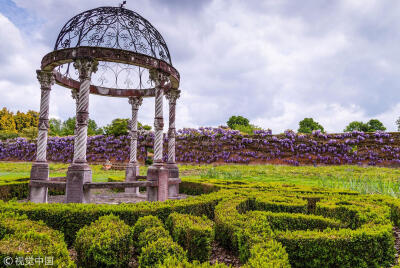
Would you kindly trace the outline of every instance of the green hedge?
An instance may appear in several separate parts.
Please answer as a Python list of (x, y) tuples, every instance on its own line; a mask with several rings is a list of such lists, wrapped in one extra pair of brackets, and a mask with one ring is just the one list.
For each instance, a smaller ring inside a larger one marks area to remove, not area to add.
[(17, 258), (22, 259), (25, 264), (28, 257), (28, 263), (32, 263), (31, 267), (43, 267), (45, 262), (52, 263), (56, 267), (77, 267), (71, 259), (70, 259), (68, 250), (61, 233), (48, 227), (42, 222), (36, 222), (28, 220), (25, 216), (16, 215), (11, 213), (6, 213), (4, 214), (0, 214), (0, 232), (1, 236), (0, 245), (0, 258), (2, 262), (6, 258), (12, 258), (13, 262), (13, 266), (6, 266), (9, 267), (20, 267), (17, 262)]
[(128, 225), (127, 225), (121, 220), (113, 214), (101, 217), (90, 225), (82, 228), (77, 234), (74, 246), (77, 253), (78, 265), (81, 267), (127, 267), (131, 257), (132, 233)]
[(22, 203), (14, 202), (6, 202), (0, 201), (0, 212), (12, 211), (18, 214), (26, 214), (30, 220), (42, 220), (50, 227), (64, 233), (65, 239), (68, 245), (72, 245), (75, 239), (76, 233), (83, 227), (92, 223), (102, 216), (112, 214), (116, 215), (128, 225), (133, 226), (140, 217), (148, 215), (155, 215), (163, 221), (173, 212), (197, 215), (205, 215), (211, 219), (214, 217), (214, 211), (215, 205), (226, 195), (230, 192), (222, 191), (215, 193), (189, 198), (185, 200), (170, 200), (163, 202), (144, 202), (133, 204), (108, 205), (104, 204), (62, 204), (64, 203), (50, 204)]
[(186, 253), (181, 247), (170, 238), (161, 238), (157, 240), (148, 244), (147, 246), (143, 248), (141, 253), (139, 257), (139, 263), (140, 267), (153, 267), (158, 264), (162, 264), (167, 257), (173, 256), (179, 261), (183, 261), (187, 260)]
[(161, 220), (157, 217), (152, 215), (147, 215), (149, 216), (144, 216), (138, 219), (133, 228), (133, 240), (136, 241), (139, 239), (139, 235), (141, 234), (147, 229), (155, 227), (162, 227), (164, 226)]
[(213, 222), (205, 217), (206, 216), (201, 217), (176, 213), (172, 213), (167, 220), (166, 224), (171, 234), (174, 241), (176, 242), (188, 251), (188, 257), (190, 261), (195, 260), (203, 262), (209, 260), (211, 253), (212, 247), (212, 243), (214, 240), (214, 235)]
[(147, 229), (143, 232), (139, 234), (138, 239), (135, 244), (136, 244), (136, 252), (140, 252), (142, 248), (146, 246), (150, 243), (155, 241), (161, 238), (171, 238), (169, 232), (163, 227), (160, 226), (156, 227), (152, 227)]
[[(216, 268), (227, 268), (228, 266), (222, 263), (220, 263), (216, 262), (215, 264), (211, 265), (208, 261), (206, 262), (201, 263), (198, 261), (188, 262), (190, 261), (184, 260), (182, 261), (173, 256), (168, 256), (170, 257), (165, 258), (162, 264), (158, 264), (154, 267), (159, 268), (172, 268), (170, 267), (179, 268), (211, 268), (209, 267)], [(261, 267), (263, 266), (258, 266)]]
[[(79, 229), (96, 221), (102, 216), (111, 214), (116, 215), (128, 225), (133, 226), (137, 223), (139, 218), (150, 215), (158, 218), (158, 225), (143, 224), (146, 228), (132, 232), (142, 243), (141, 259), (143, 265), (166, 265), (173, 262), (190, 267), (208, 267), (206, 263), (190, 263), (186, 261), (184, 251), (161, 231), (164, 221), (170, 228), (174, 213), (198, 216), (206, 215), (208, 219), (214, 221), (215, 240), (223, 246), (234, 251), (246, 267), (288, 267), (289, 263), (295, 267), (381, 267), (390, 266), (394, 261), (393, 237), (391, 227), (400, 225), (400, 201), (392, 198), (378, 195), (361, 195), (350, 191), (330, 190), (315, 187), (277, 184), (228, 182), (221, 180), (205, 180), (193, 192), (200, 193), (204, 190), (209, 193), (182, 200), (159, 202), (111, 205), (75, 204), (40, 204), (9, 202), (0, 202), (0, 212), (11, 211), (18, 214), (26, 214), (30, 220), (42, 220), (50, 227), (63, 233), (67, 242), (71, 245)], [(178, 251), (178, 260), (173, 259), (174, 252), (168, 251), (159, 241), (163, 241)], [(161, 252), (162, 258), (155, 257)], [(192, 216), (182, 216), (186, 220)], [(5, 227), (3, 237), (7, 236)], [(193, 179), (188, 186), (195, 183)], [(212, 189), (221, 189), (216, 192)]]
[(247, 262), (243, 267), (246, 268), (257, 268), (261, 267), (282, 268), (290, 268), (291, 266), (288, 259), (288, 255), (285, 250), (281, 243), (274, 240), (267, 240), (266, 242), (258, 243), (251, 248), (249, 258)]
[(394, 258), (395, 250), (391, 225), (368, 225), (356, 230), (349, 229), (316, 231), (297, 231), (276, 233), (275, 239), (283, 244), (289, 255), (291, 265), (294, 267), (388, 267), (394, 263)]
[(296, 213), (276, 213), (268, 211), (251, 211), (244, 214), (249, 218), (256, 217), (260, 214), (265, 215), (267, 221), (273, 230), (323, 230), (329, 228), (333, 229), (337, 229), (347, 226), (338, 220), (329, 218), (325, 218), (322, 216), (312, 215), (308, 215)]

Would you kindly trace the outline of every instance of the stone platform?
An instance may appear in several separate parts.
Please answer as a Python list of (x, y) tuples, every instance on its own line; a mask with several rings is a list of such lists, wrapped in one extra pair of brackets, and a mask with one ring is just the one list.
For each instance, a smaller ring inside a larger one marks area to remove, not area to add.
[[(146, 192), (141, 192), (139, 195), (122, 192), (116, 192), (112, 190), (108, 189), (96, 189), (92, 190), (90, 203), (95, 204), (112, 204), (131, 203), (146, 202)], [(65, 203), (66, 197), (65, 195), (48, 195), (48, 203)], [(179, 194), (177, 199), (184, 199), (189, 196), (184, 194)], [(22, 199), (17, 202), (28, 202), (28, 199)]]

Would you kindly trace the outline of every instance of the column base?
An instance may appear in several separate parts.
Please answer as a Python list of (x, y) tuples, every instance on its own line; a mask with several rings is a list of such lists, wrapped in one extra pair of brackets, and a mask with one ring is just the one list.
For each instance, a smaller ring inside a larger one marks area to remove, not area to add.
[[(129, 163), (126, 170), (126, 174), (125, 181), (128, 182), (137, 181), (137, 176), (139, 176), (139, 167), (138, 163)], [(125, 188), (125, 193), (139, 195), (139, 187), (133, 187), (131, 188)]]
[(150, 201), (164, 201), (168, 199), (168, 170), (164, 167), (163, 163), (156, 163), (154, 164), (148, 168), (147, 175), (147, 180), (152, 181), (157, 181), (159, 186), (147, 187), (147, 200)]
[[(31, 171), (30, 180), (48, 180), (49, 178), (49, 167), (47, 162), (34, 162), (32, 165)], [(36, 203), (47, 203), (48, 193), (48, 188), (46, 187), (36, 187), (38, 186), (32, 187), (34, 186), (29, 185), (29, 201)]]
[(92, 181), (92, 172), (90, 166), (86, 163), (72, 163), (68, 168), (67, 174), (66, 191), (66, 203), (90, 203), (90, 189), (84, 189), (83, 187), (84, 183)]
[[(166, 166), (165, 166), (168, 171), (168, 178), (171, 179), (179, 179), (179, 169), (176, 163), (167, 163)], [(179, 183), (168, 184), (168, 198), (170, 199), (174, 199), (178, 198), (179, 192)]]

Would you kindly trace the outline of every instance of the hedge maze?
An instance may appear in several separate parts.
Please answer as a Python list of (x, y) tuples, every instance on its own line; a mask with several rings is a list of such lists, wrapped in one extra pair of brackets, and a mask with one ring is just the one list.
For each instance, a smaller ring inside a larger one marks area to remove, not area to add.
[[(195, 195), (184, 200), (171, 200), (164, 202), (112, 205), (74, 204), (42, 204), (7, 202), (0, 202), (0, 256), (54, 256), (55, 267), (126, 267), (133, 264), (140, 267), (227, 267), (225, 263), (210, 264), (211, 251), (214, 243), (229, 250), (239, 257), (242, 267), (390, 267), (396, 264), (393, 229), (400, 226), (400, 201), (390, 197), (378, 195), (362, 195), (355, 192), (292, 185), (237, 182), (233, 181), (209, 180), (200, 183), (188, 180), (182, 182), (181, 191)], [(71, 259), (67, 249), (76, 249), (77, 257)]]

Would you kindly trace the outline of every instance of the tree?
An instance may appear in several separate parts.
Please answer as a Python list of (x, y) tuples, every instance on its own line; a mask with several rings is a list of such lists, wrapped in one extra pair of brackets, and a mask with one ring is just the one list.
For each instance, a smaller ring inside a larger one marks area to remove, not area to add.
[(61, 130), (61, 136), (65, 136), (74, 135), (75, 125), (75, 117), (71, 117), (73, 118), (69, 118), (62, 123)]
[(33, 126), (32, 126), (25, 128), (21, 130), (21, 137), (25, 137), (30, 140), (36, 139), (38, 135), (38, 128)]
[(354, 121), (350, 123), (349, 124), (344, 130), (344, 132), (360, 131), (365, 132), (374, 132), (379, 130), (380, 131), (385, 131), (386, 129), (386, 127), (384, 127), (383, 123), (376, 119), (372, 119), (365, 123), (361, 121)]
[(400, 117), (396, 120), (397, 130), (400, 131)]
[[(73, 118), (69, 118), (62, 123), (61, 130), (61, 136), (65, 136), (72, 135), (74, 134), (76, 121), (76, 117), (71, 117)], [(91, 119), (89, 119), (88, 124), (88, 134), (89, 136), (103, 134), (103, 129), (98, 127), (95, 121)]]
[(62, 135), (62, 131), (61, 126), (62, 125), (61, 120), (53, 118), (52, 117), (49, 121), (49, 135), (52, 136), (60, 136)]
[(369, 132), (374, 132), (379, 130), (380, 131), (385, 131), (386, 129), (386, 128), (383, 124), (383, 123), (376, 119), (372, 119), (368, 121)]
[(151, 130), (152, 127), (148, 125), (142, 125), (139, 121), (138, 124), (138, 129)]
[(129, 119), (125, 119), (117, 118), (112, 121), (111, 124), (107, 125), (104, 129), (106, 135), (115, 135), (113, 136), (127, 135), (128, 133), (128, 131)]
[(364, 123), (361, 121), (354, 121), (350, 123), (349, 124), (344, 130), (344, 132), (360, 131), (367, 132), (368, 132), (368, 125)]
[(313, 130), (321, 130), (321, 132), (324, 132), (324, 128), (317, 122), (312, 119), (314, 118), (305, 118), (299, 122), (299, 127), (298, 132), (301, 133), (312, 133)]
[(247, 118), (240, 116), (231, 116), (227, 122), (227, 125), (233, 130), (235, 125), (245, 126), (249, 126), (249, 120)]
[(103, 129), (98, 127), (95, 121), (91, 119), (89, 119), (88, 124), (88, 135), (91, 136), (95, 135), (99, 135), (103, 134)]
[(16, 132), (16, 125), (14, 120), (14, 116), (12, 112), (10, 111), (5, 107), (4, 106), (2, 110), (0, 110), (0, 130), (8, 132)]

